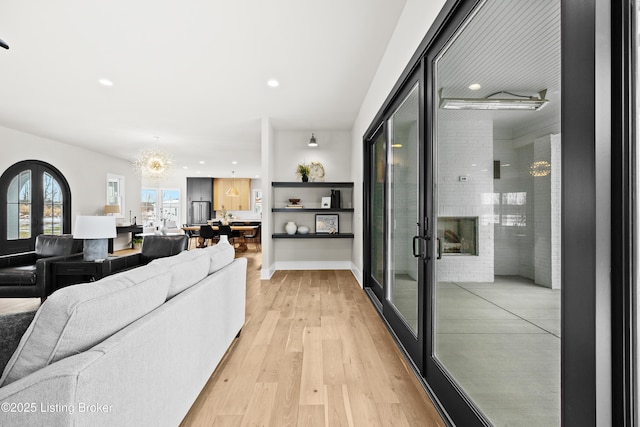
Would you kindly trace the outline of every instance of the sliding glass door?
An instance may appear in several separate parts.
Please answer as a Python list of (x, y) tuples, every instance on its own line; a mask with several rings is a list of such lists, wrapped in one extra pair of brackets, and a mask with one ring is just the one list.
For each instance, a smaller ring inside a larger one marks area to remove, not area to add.
[(388, 147), (388, 191), (387, 210), (388, 231), (387, 241), (388, 253), (387, 264), (388, 268), (383, 311), (407, 350), (415, 357), (416, 365), (421, 366), (422, 352), (421, 344), (423, 335), (422, 324), (421, 298), (423, 289), (421, 286), (423, 261), (420, 255), (422, 230), (421, 211), (421, 189), (420, 180), (421, 160), (419, 138), (420, 130), (419, 121), (419, 84), (415, 83), (400, 97), (400, 101), (387, 121)]
[[(447, 3), (365, 135), (365, 287), (405, 353), (454, 425), (484, 425), (571, 426), (596, 425), (596, 378), (597, 352), (595, 335), (598, 278), (607, 265), (598, 271), (596, 253), (601, 250), (596, 240), (596, 164), (595, 100), (591, 86), (597, 86), (594, 69), (595, 50), (584, 40), (595, 40), (596, 1), (548, 0), (460, 0)], [(600, 224), (602, 237), (608, 229)]]
[(420, 144), (421, 130), (419, 73), (415, 73), (411, 84), (399, 96), (390, 113), (368, 140), (368, 231), (370, 248), (368, 288), (374, 295), (381, 310), (405, 349), (410, 353), (415, 364), (420, 370), (423, 357), (424, 318), (423, 309), (424, 289), (421, 285), (424, 270), (422, 204), (424, 191), (421, 184), (422, 150)]

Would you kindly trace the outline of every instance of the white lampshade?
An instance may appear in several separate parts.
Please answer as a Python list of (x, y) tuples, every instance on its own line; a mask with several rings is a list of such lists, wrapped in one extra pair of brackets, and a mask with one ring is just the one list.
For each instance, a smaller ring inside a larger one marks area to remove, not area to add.
[(73, 235), (75, 239), (100, 239), (115, 238), (117, 237), (116, 226), (116, 218), (113, 216), (83, 216), (81, 215), (76, 217)]
[(77, 216), (75, 223), (73, 236), (77, 239), (84, 239), (83, 259), (86, 261), (99, 261), (108, 258), (108, 239), (117, 237), (116, 224), (116, 220), (114, 216)]

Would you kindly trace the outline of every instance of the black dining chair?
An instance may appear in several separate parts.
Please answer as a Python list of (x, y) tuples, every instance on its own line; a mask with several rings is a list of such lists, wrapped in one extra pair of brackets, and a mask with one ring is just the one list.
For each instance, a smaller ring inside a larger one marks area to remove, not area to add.
[(257, 253), (260, 248), (261, 250), (261, 226), (260, 224), (256, 226), (256, 228), (250, 233), (252, 234), (245, 234), (244, 237), (244, 241), (247, 243), (254, 243), (256, 251)]
[(213, 244), (214, 239), (218, 236), (219, 232), (215, 230), (209, 225), (201, 225), (200, 228), (199, 233), (199, 237), (203, 239), (202, 246), (199, 246), (203, 248), (207, 246), (207, 239), (210, 240), (210, 244)]
[[(189, 242), (188, 249), (191, 249), (191, 243), (194, 238), (196, 239), (196, 246), (197, 244), (197, 239), (199, 236), (199, 230), (188, 230), (184, 229), (185, 233), (189, 238)], [(184, 226), (185, 228), (189, 226), (188, 224), (183, 224), (183, 228)]]
[(225, 235), (228, 237), (229, 243), (233, 245), (234, 243), (234, 238), (239, 236), (239, 235), (237, 231), (233, 231), (229, 225), (220, 225), (218, 228), (218, 233), (220, 236)]

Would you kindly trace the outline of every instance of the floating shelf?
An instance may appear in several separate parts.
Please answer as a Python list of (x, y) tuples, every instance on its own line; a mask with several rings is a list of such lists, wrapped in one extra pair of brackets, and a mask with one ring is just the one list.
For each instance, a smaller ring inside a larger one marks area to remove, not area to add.
[(302, 234), (297, 234), (277, 233), (272, 234), (272, 238), (295, 239), (323, 238), (354, 238), (354, 233), (342, 233), (332, 234), (324, 233), (318, 234), (314, 233)]
[(355, 184), (352, 182), (272, 182), (272, 187), (289, 187), (324, 188), (332, 187), (335, 188), (352, 188)]
[(272, 212), (290, 212), (288, 213), (295, 212), (354, 212), (354, 208), (329, 208), (331, 209), (323, 208), (272, 208)]

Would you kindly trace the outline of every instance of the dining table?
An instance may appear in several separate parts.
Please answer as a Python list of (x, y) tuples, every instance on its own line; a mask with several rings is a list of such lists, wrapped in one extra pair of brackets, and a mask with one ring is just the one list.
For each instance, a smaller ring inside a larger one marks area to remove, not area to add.
[[(259, 225), (239, 224), (234, 225), (230, 225), (232, 231), (239, 231), (243, 232), (256, 230)], [(248, 248), (244, 240), (241, 240), (237, 242), (234, 241), (234, 245), (236, 252), (245, 252)], [(183, 226), (182, 228), (185, 232), (194, 231), (199, 231), (201, 226), (197, 225), (195, 226)], [(196, 247), (200, 248), (204, 247), (205, 239), (199, 236), (198, 237), (198, 243)], [(219, 229), (218, 225), (208, 224), (212, 229), (217, 231)], [(241, 237), (245, 234), (241, 233)]]

